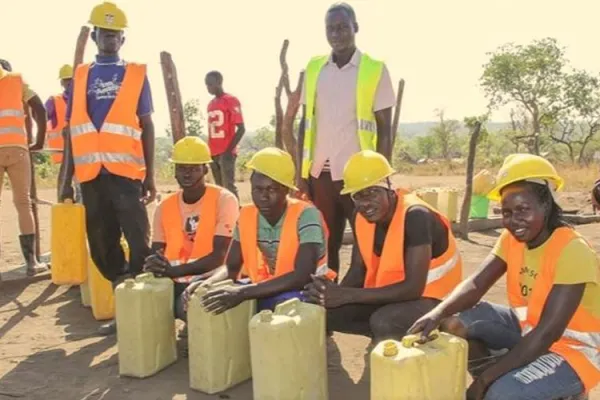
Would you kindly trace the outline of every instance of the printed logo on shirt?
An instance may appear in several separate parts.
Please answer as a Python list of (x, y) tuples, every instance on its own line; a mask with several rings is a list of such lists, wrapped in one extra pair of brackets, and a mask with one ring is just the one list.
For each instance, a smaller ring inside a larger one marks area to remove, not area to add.
[(520, 269), (520, 287), (522, 296), (528, 298), (531, 294), (533, 289), (533, 285), (538, 275), (538, 272), (525, 266)]
[(185, 223), (184, 230), (187, 235), (189, 240), (193, 241), (195, 237), (196, 233), (199, 223), (199, 216), (197, 215), (195, 216), (187, 217), (185, 221)]
[(117, 74), (114, 74), (111, 81), (104, 81), (100, 78), (96, 78), (93, 83), (89, 87), (88, 94), (94, 96), (96, 100), (115, 99), (121, 86), (121, 82), (119, 82)]

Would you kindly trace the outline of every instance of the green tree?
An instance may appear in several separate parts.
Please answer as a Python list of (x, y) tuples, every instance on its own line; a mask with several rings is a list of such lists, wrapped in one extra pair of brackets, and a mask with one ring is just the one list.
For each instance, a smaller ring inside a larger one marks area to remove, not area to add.
[(436, 148), (436, 138), (432, 135), (428, 135), (426, 136), (422, 136), (416, 137), (416, 143), (418, 150), (419, 156), (429, 159), (433, 158), (434, 153)]
[(445, 160), (449, 161), (452, 155), (452, 152), (456, 144), (456, 135), (462, 125), (456, 120), (449, 120), (445, 119), (444, 112), (443, 110), (438, 110), (436, 111), (439, 122), (436, 126), (431, 129), (430, 134), (432, 134), (435, 139), (440, 151), (441, 155)]
[(481, 84), (489, 100), (491, 109), (511, 103), (520, 104), (531, 118), (532, 130), (527, 138), (530, 144), (530, 150), (536, 154), (540, 154), (541, 133), (545, 121), (552, 120), (562, 106), (561, 91), (564, 78), (564, 68), (567, 64), (563, 50), (554, 38), (544, 38), (523, 46), (510, 43), (502, 46), (493, 53), (489, 61), (484, 67)]
[[(194, 136), (202, 138), (204, 140), (208, 140), (204, 134), (204, 123), (205, 119), (203, 113), (202, 113), (199, 99), (191, 99), (186, 101), (183, 107), (184, 118), (186, 130), (186, 136)], [(172, 137), (171, 127), (166, 128), (167, 136)]]

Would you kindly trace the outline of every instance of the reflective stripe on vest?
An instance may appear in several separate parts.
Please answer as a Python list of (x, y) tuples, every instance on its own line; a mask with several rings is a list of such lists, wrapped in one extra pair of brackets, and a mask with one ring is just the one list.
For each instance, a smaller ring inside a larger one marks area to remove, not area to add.
[[(296, 199), (288, 198), (288, 204), (281, 232), (274, 275), (270, 273), (269, 268), (260, 251), (257, 243), (258, 231), (258, 209), (253, 204), (241, 207), (239, 223), (240, 243), (244, 265), (243, 270), (250, 278), (253, 283), (259, 283), (293, 272), (297, 253), (299, 248), (298, 223), (300, 216), (307, 207), (314, 207), (310, 203)], [(316, 270), (317, 274), (333, 280), (337, 274), (327, 267), (327, 252), (318, 262)]]
[(375, 225), (368, 222), (358, 213), (356, 219), (356, 236), (361, 256), (367, 270), (365, 278), (364, 287), (373, 288), (386, 286), (404, 281), (405, 277), (404, 254), (405, 220), (407, 210), (414, 205), (424, 206), (437, 215), (438, 219), (444, 224), (448, 232), (448, 247), (443, 255), (431, 260), (423, 296), (438, 299), (443, 299), (459, 284), (462, 278), (462, 260), (448, 220), (436, 210), (425, 203), (412, 194), (408, 194), (402, 190), (398, 190), (396, 210), (388, 229), (380, 258), (374, 254)]
[(146, 66), (140, 64), (126, 63), (125, 72), (119, 91), (99, 131), (94, 126), (87, 112), (87, 88), (90, 64), (78, 66), (75, 72), (73, 84), (73, 110), (70, 122), (70, 130), (76, 177), (79, 182), (86, 182), (95, 178), (103, 166), (112, 174), (135, 180), (143, 180), (146, 170), (141, 138), (142, 132), (137, 115), (137, 106), (146, 75)]
[[(565, 227), (556, 229), (545, 245), (544, 252), (540, 261), (540, 268), (529, 299), (522, 297), (520, 288), (519, 277), (524, 261), (524, 244), (520, 243), (513, 238), (508, 231), (504, 231), (499, 239), (506, 259), (507, 267), (507, 292), (510, 306), (520, 323), (523, 336), (528, 334), (538, 325), (547, 299), (553, 286), (555, 264), (566, 245), (581, 236), (571, 228)], [(595, 317), (580, 304), (568, 324), (560, 339), (552, 344), (550, 351), (563, 357), (576, 372), (583, 383), (587, 392), (595, 387), (600, 381), (600, 319)]]
[(28, 142), (25, 126), (25, 114), (23, 106), (23, 85), (21, 76), (17, 74), (10, 74), (0, 79), (0, 146), (27, 146)]
[[(47, 138), (47, 146), (49, 149), (60, 150), (64, 150), (64, 140), (62, 134), (63, 129), (66, 125), (66, 111), (67, 105), (62, 95), (53, 96), (53, 100), (56, 119), (56, 126), (52, 127), (52, 120), (48, 120), (46, 140)], [(51, 157), (53, 163), (57, 164), (62, 163), (63, 157), (63, 153), (54, 153)]]
[[(373, 110), (376, 92), (382, 74), (384, 63), (374, 59), (363, 52), (358, 69), (356, 90), (357, 134), (361, 150), (375, 150), (377, 141), (377, 127), (375, 115)], [(318, 79), (321, 71), (328, 61), (330, 56), (318, 56), (310, 59), (305, 72), (305, 98), (306, 104), (305, 111), (305, 127), (302, 164), (302, 178), (308, 178), (313, 159), (314, 147), (316, 140), (316, 126), (315, 111)]]
[[(163, 200), (160, 205), (161, 225), (165, 234), (165, 242), (166, 246), (164, 255), (169, 261), (172, 266), (178, 266), (196, 261), (210, 255), (213, 251), (213, 243), (217, 224), (218, 204), (222, 188), (207, 183), (205, 192), (201, 199), (196, 206), (199, 217), (200, 216), (194, 239), (194, 244), (190, 254), (187, 258), (182, 258), (182, 252), (185, 240), (183, 228), (184, 225), (182, 217), (180, 205), (182, 190), (172, 194)], [(195, 277), (191, 275), (173, 278), (174, 282), (179, 282), (188, 283)]]

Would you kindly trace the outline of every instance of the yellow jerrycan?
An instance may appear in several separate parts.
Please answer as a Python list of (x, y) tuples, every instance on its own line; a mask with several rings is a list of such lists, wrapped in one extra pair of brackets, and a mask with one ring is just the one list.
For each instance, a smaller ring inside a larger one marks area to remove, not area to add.
[(84, 206), (80, 204), (73, 204), (69, 199), (64, 203), (57, 203), (52, 206), (51, 215), (51, 278), (53, 283), (57, 285), (81, 285), (87, 280), (87, 258), (85, 212)]
[(438, 200), (438, 210), (451, 222), (456, 222), (458, 219), (458, 190), (451, 188), (445, 188), (439, 193)]
[(187, 317), (189, 352), (189, 366), (190, 388), (210, 394), (221, 392), (250, 378), (252, 374), (250, 356), (250, 346), (248, 325), (250, 320), (255, 313), (256, 305), (255, 300), (243, 302), (238, 306), (219, 315), (215, 315), (205, 311), (201, 304), (201, 298), (210, 290), (233, 285), (230, 279), (211, 286), (198, 288), (190, 298)]
[(273, 313), (269, 310), (262, 311), (254, 316), (249, 324), (253, 383), (253, 395), (255, 400), (328, 400), (328, 382), (326, 352), (325, 317), (325, 309), (319, 306), (302, 302), (298, 299), (290, 299), (278, 305)]
[(173, 363), (177, 360), (175, 330), (173, 281), (169, 278), (155, 278), (152, 273), (144, 273), (139, 275), (134, 279), (128, 279), (118, 285), (115, 291), (117, 335), (117, 340), (119, 363), (119, 375), (143, 378), (153, 375)]
[[(93, 315), (96, 320), (106, 320), (113, 319), (115, 315), (115, 307), (114, 290), (111, 282), (106, 279), (100, 272), (90, 256), (88, 259), (88, 280), (91, 306)], [(125, 254), (126, 261), (129, 261), (129, 248), (126, 241), (122, 236), (121, 241), (121, 245)]]
[(85, 307), (90, 307), (91, 305), (90, 292), (88, 281), (86, 281), (80, 285), (80, 292), (82, 305)]
[(380, 342), (373, 350), (370, 355), (371, 369), (370, 375), (371, 393), (370, 398), (380, 400), (465, 400), (466, 393), (468, 345), (465, 340), (443, 332), (433, 331), (431, 336), (432, 340), (422, 344), (417, 343), (421, 335), (406, 335), (401, 341), (387, 340)]

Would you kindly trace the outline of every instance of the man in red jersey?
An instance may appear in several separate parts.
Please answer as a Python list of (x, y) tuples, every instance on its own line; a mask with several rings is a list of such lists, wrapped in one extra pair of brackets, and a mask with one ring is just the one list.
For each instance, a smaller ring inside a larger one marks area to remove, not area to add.
[(235, 182), (235, 162), (237, 154), (237, 146), (245, 132), (240, 103), (236, 97), (224, 92), (223, 87), (223, 78), (221, 73), (217, 71), (211, 71), (204, 77), (208, 92), (214, 96), (207, 108), (207, 115), (209, 135), (208, 142), (213, 160), (211, 167), (216, 184), (224, 187), (233, 193), (239, 198)]

